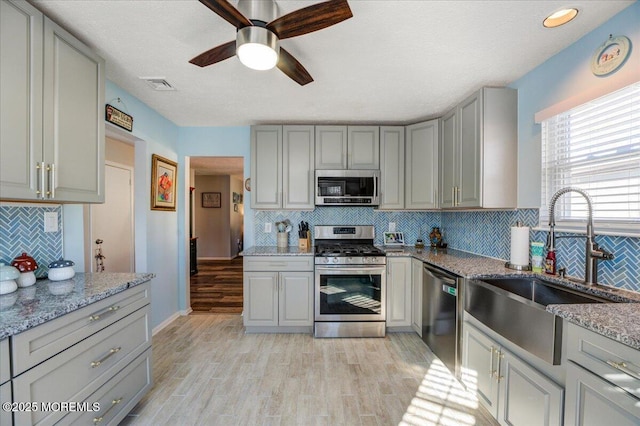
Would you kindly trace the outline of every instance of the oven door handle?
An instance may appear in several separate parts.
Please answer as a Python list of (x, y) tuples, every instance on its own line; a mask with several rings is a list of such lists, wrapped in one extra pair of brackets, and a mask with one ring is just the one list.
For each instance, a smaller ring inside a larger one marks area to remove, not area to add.
[(330, 271), (342, 273), (345, 272), (355, 272), (372, 271), (376, 271), (385, 272), (386, 268), (385, 266), (359, 266), (355, 267), (340, 265), (338, 266), (316, 266), (316, 271), (324, 271), (328, 272)]

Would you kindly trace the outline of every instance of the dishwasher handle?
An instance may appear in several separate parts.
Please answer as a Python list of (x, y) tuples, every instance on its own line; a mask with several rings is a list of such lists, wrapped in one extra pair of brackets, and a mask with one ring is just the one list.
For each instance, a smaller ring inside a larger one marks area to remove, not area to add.
[[(452, 286), (457, 286), (457, 284), (456, 279), (441, 272), (431, 268), (425, 264), (424, 269), (425, 273), (426, 273), (435, 279), (439, 280), (443, 282)], [(444, 288), (443, 291), (445, 291)]]

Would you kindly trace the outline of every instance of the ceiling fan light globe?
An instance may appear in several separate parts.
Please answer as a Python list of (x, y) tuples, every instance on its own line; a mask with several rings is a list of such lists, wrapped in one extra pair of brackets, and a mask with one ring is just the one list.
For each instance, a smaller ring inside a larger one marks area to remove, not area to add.
[(241, 28), (238, 32), (236, 43), (236, 53), (242, 63), (249, 68), (256, 70), (266, 70), (271, 69), (277, 64), (279, 53), (279, 42), (277, 37), (270, 31), (265, 28), (254, 26)]

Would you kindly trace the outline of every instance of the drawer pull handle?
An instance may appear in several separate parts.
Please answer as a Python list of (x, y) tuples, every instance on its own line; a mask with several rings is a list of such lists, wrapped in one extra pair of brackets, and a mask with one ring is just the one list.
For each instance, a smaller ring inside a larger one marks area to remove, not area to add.
[(640, 380), (640, 374), (637, 373), (628, 368), (627, 364), (624, 362), (617, 362), (609, 360), (606, 360), (607, 364), (616, 369), (628, 375), (637, 380)]
[(113, 305), (102, 312), (89, 316), (89, 321), (96, 321), (102, 318), (101, 317), (101, 316), (106, 314), (115, 312), (121, 308), (117, 305)]
[(104, 418), (110, 410), (114, 408), (114, 407), (122, 402), (123, 398), (118, 398), (120, 399), (116, 399), (112, 400), (112, 405), (104, 412), (103, 416), (93, 418), (93, 423), (96, 424), (101, 423), (104, 419)]
[(110, 357), (121, 350), (121, 347), (117, 347), (109, 350), (109, 351), (104, 357), (99, 360), (91, 362), (91, 367), (94, 368), (99, 366), (104, 362)]

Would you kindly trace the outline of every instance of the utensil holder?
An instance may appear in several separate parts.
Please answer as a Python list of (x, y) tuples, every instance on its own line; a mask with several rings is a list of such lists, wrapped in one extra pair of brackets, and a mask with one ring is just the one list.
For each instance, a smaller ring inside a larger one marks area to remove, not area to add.
[(287, 232), (278, 232), (277, 235), (277, 247), (282, 248), (287, 248), (288, 246), (288, 238), (289, 236)]

